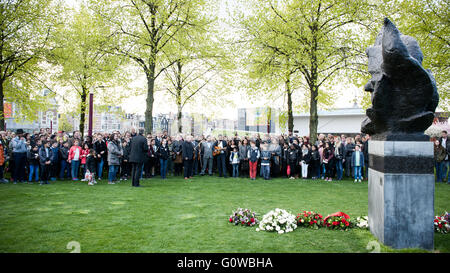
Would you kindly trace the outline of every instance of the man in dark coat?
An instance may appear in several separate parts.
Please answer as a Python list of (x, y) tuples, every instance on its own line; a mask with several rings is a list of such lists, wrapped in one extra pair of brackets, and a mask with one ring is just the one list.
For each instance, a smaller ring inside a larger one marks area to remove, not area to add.
[(217, 166), (219, 173), (219, 177), (223, 177), (222, 176), (225, 178), (227, 177), (226, 160), (226, 155), (227, 143), (224, 139), (223, 141), (222, 135), (219, 135), (218, 137), (218, 141), (217, 141), (214, 143), (214, 147), (219, 147), (220, 152), (217, 156)]
[[(444, 160), (444, 165), (442, 175), (442, 181), (444, 182), (447, 177), (447, 173), (449, 168), (450, 156), (450, 141), (448, 138), (448, 132), (444, 130), (444, 131), (441, 132), (441, 136), (439, 139), (440, 144), (443, 146), (446, 151), (446, 156)], [(447, 183), (450, 184), (450, 179), (447, 179)]]
[(352, 155), (355, 150), (355, 145), (352, 141), (350, 137), (348, 137), (344, 146), (345, 168), (345, 175), (348, 177), (352, 177), (353, 172), (351, 164)]
[(193, 165), (194, 147), (192, 141), (192, 136), (187, 136), (186, 140), (182, 145), (182, 151), (184, 170), (184, 177), (185, 179), (192, 178), (193, 172)]
[(139, 134), (132, 138), (130, 144), (130, 148), (129, 161), (132, 165), (132, 171), (131, 175), (132, 181), (132, 187), (140, 187), (139, 180), (141, 176), (142, 171), (142, 167), (145, 161), (146, 155), (148, 151), (147, 139), (143, 135), (145, 130), (140, 129)]

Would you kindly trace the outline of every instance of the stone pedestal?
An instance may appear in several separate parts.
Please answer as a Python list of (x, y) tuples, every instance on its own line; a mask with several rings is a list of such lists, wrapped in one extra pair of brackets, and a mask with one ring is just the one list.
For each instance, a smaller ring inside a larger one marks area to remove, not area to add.
[(369, 141), (369, 163), (368, 212), (370, 231), (384, 244), (393, 248), (420, 248), (430, 250), (434, 249), (434, 228), (433, 224), (434, 214), (434, 198), (433, 143), (428, 141), (394, 141), (373, 140)]

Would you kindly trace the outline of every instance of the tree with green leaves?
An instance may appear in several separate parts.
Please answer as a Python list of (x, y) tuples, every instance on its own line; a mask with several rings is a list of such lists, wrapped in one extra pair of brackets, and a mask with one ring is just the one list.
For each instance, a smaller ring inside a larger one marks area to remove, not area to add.
[[(79, 130), (83, 135), (86, 122), (86, 118), (88, 111), (88, 101), (90, 93), (101, 96), (103, 92), (112, 92), (112, 86), (120, 85), (127, 80), (126, 74), (121, 67), (121, 57), (107, 53), (102, 49), (110, 47), (110, 43), (113, 41), (109, 35), (110, 31), (108, 25), (103, 22), (102, 18), (93, 13), (83, 4), (78, 11), (69, 9), (66, 15), (65, 24), (59, 26), (54, 36), (54, 40), (55, 46), (50, 53), (48, 60), (56, 66), (55, 78), (60, 85), (67, 89), (64, 96), (70, 98), (65, 100), (77, 100), (79, 105), (78, 110), (80, 114), (80, 123)], [(114, 99), (111, 103), (117, 104), (121, 99), (114, 95)], [(75, 98), (71, 97), (70, 94), (76, 94)], [(104, 98), (109, 96), (102, 95)], [(101, 102), (105, 103), (105, 99)]]
[[(423, 65), (426, 68), (431, 70), (435, 78), (437, 85), (440, 98), (439, 107), (445, 111), (450, 111), (450, 88), (448, 79), (450, 78), (450, 1), (446, 0), (399, 0), (389, 1), (385, 0), (379, 4), (379, 11), (390, 17), (402, 33), (414, 37), (418, 41), (424, 56)], [(380, 25), (382, 20), (380, 18)]]
[(180, 30), (174, 37), (173, 44), (163, 50), (166, 64), (173, 64), (164, 71), (164, 76), (166, 89), (170, 95), (174, 98), (177, 108), (177, 115), (178, 133), (182, 133), (182, 112), (186, 104), (190, 102), (201, 92), (206, 89), (211, 82), (215, 79), (218, 73), (226, 71), (226, 55), (221, 45), (221, 41), (217, 36), (213, 25), (216, 20), (213, 16), (203, 16), (197, 20), (196, 28)]
[(4, 109), (4, 100), (11, 102), (15, 102), (20, 115), (30, 120), (37, 118), (36, 114), (38, 110), (46, 107), (46, 101), (41, 92), (42, 88), (40, 76), (45, 73), (45, 69), (41, 64), (50, 43), (50, 37), (56, 24), (55, 20), (58, 11), (55, 1), (47, 0), (6, 0), (0, 2), (0, 130), (5, 130)]
[(117, 42), (115, 46), (111, 48), (111, 52), (127, 57), (135, 63), (145, 73), (147, 84), (146, 93), (145, 130), (150, 133), (153, 128), (152, 122), (154, 97), (156, 80), (166, 69), (176, 63), (176, 59), (169, 63), (165, 63), (164, 50), (172, 46), (184, 46), (175, 39), (178, 32), (182, 30), (188, 32), (198, 27), (204, 16), (203, 7), (205, 0), (120, 0), (116, 1), (96, 0), (96, 5), (95, 9), (104, 19), (108, 21)]
[(331, 82), (341, 69), (349, 69), (363, 53), (361, 46), (366, 40), (358, 34), (366, 20), (368, 6), (365, 1), (350, 1), (324, 0), (312, 1), (304, 0), (302, 1), (258, 1), (254, 12), (248, 20), (253, 23), (249, 29), (257, 33), (258, 41), (260, 48), (270, 49), (274, 55), (281, 57), (292, 59), (294, 66), (301, 73), (308, 88), (310, 118), (309, 133), (313, 143), (317, 137), (318, 115), (318, 101), (324, 87)]

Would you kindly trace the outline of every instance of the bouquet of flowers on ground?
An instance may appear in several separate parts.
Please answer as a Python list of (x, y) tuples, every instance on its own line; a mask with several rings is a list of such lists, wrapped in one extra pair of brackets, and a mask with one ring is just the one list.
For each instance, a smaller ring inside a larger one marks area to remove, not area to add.
[(324, 220), (324, 225), (329, 228), (332, 229), (337, 229), (346, 230), (349, 228), (353, 227), (353, 224), (350, 219), (350, 216), (342, 212), (338, 212), (327, 216)]
[(441, 216), (435, 216), (434, 223), (434, 228), (435, 232), (437, 232), (445, 234), (449, 232), (450, 232), (450, 225), (448, 212), (447, 212)]
[(229, 222), (238, 225), (240, 224), (246, 226), (253, 226), (257, 224), (258, 222), (257, 217), (256, 219), (257, 214), (248, 209), (246, 209), (238, 208), (237, 210), (233, 211), (233, 213), (229, 218)]
[(277, 209), (271, 211), (264, 215), (256, 231), (260, 231), (261, 230), (278, 232), (280, 234), (291, 232), (297, 228), (296, 220), (295, 215), (291, 214), (285, 210), (277, 208)]
[(359, 228), (364, 229), (368, 229), (369, 227), (368, 220), (368, 216), (359, 216), (361, 217), (357, 217), (354, 221), (355, 225)]
[(322, 215), (313, 211), (302, 211), (304, 212), (298, 214), (296, 218), (298, 227), (299, 226), (309, 227), (312, 228), (317, 229), (323, 226), (324, 223)]

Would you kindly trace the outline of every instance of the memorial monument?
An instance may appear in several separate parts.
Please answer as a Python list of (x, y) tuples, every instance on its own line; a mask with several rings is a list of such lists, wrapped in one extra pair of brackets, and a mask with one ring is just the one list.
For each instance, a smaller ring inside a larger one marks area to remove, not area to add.
[(423, 55), (415, 38), (401, 34), (394, 24), (386, 18), (382, 29), (376, 39), (374, 46), (368, 48), (366, 52), (369, 58), (368, 69), (372, 77), (365, 86), (365, 90), (371, 93), (372, 107), (366, 110), (367, 117), (362, 124), (361, 132), (372, 135), (369, 145), (369, 210), (368, 214), (370, 230), (385, 245), (395, 248), (413, 248), (434, 249), (434, 231), (433, 227), (434, 211), (434, 200), (433, 145), (424, 132), (433, 122), (435, 110), (439, 101), (435, 80), (430, 71), (422, 67)]

